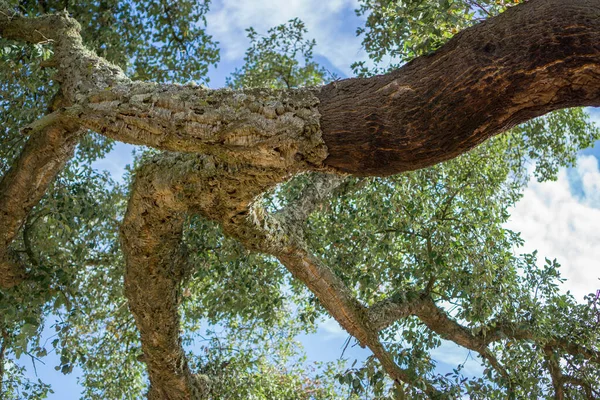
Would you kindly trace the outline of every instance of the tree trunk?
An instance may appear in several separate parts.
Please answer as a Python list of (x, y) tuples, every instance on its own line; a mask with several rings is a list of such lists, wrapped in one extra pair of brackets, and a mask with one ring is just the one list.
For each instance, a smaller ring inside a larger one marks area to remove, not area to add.
[[(458, 156), (489, 138), (527, 120), (564, 107), (600, 105), (600, 0), (532, 0), (459, 34), (432, 55), (421, 57), (388, 75), (339, 81), (321, 88), (290, 90), (215, 91), (187, 86), (130, 82), (121, 71), (82, 47), (77, 24), (65, 14), (29, 19), (15, 14), (0, 1), (0, 37), (31, 42), (53, 39), (58, 77), (67, 106), (37, 121), (25, 130), (33, 136), (18, 161), (0, 184), (0, 288), (14, 285), (25, 273), (18, 265), (2, 263), (22, 223), (70, 155), (77, 141), (74, 133), (85, 127), (118, 140), (186, 154), (165, 154), (147, 165), (136, 181), (122, 231), (126, 263), (126, 295), (141, 335), (142, 347), (149, 372), (151, 399), (205, 397), (210, 385), (194, 376), (186, 361), (179, 337), (179, 289), (186, 272), (185, 252), (180, 245), (182, 227), (187, 213), (198, 213), (221, 224), (225, 233), (238, 238), (246, 248), (272, 254), (312, 291), (339, 323), (373, 352), (393, 379), (420, 386), (431, 398), (440, 395), (434, 385), (399, 367), (379, 339), (379, 331), (400, 318), (412, 315), (443, 336), (478, 352), (502, 374), (502, 366), (488, 355), (488, 342), (471, 334), (428, 299), (428, 291), (403, 298), (388, 298), (370, 308), (358, 302), (341, 280), (306, 249), (294, 222), (269, 218), (252, 204), (256, 197), (294, 174), (313, 170), (360, 175), (388, 175), (424, 167)], [(567, 349), (596, 361), (600, 358), (595, 351), (563, 343), (564, 339), (554, 338), (546, 346)], [(556, 382), (568, 379), (555, 374)], [(522, 332), (522, 340), (532, 339)]]

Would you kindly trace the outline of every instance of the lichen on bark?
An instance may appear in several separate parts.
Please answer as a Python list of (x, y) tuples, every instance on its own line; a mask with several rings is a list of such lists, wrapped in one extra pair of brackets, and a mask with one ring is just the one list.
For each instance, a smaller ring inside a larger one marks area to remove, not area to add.
[[(189, 273), (186, 250), (180, 241), (187, 214), (198, 214), (218, 222), (225, 232), (239, 240), (247, 249), (273, 255), (315, 294), (329, 313), (362, 345), (370, 348), (392, 379), (420, 387), (431, 397), (440, 396), (435, 386), (399, 367), (378, 337), (380, 331), (399, 319), (416, 316), (433, 331), (479, 353), (502, 374), (502, 366), (488, 355), (487, 342), (459, 325), (429, 298), (427, 292), (389, 298), (369, 307), (357, 300), (336, 273), (311, 253), (303, 241), (301, 226), (315, 202), (321, 201), (339, 183), (337, 177), (315, 182), (293, 208), (270, 216), (257, 200), (261, 194), (296, 174), (308, 171), (346, 172), (359, 175), (385, 175), (419, 168), (454, 157), (513, 125), (561, 107), (599, 104), (598, 3), (590, 0), (571, 1), (535, 0), (460, 34), (434, 54), (419, 59), (390, 74), (366, 79), (343, 80), (321, 89), (270, 90), (209, 90), (198, 86), (131, 82), (122, 71), (83, 47), (78, 24), (65, 13), (26, 19), (0, 4), (0, 37), (34, 43), (47, 39), (55, 44), (56, 81), (61, 84), (62, 107), (24, 130), (31, 135), (28, 146), (0, 184), (0, 248), (0, 286), (13, 285), (25, 275), (8, 250), (27, 215), (72, 153), (81, 129), (90, 129), (119, 141), (145, 145), (166, 151), (138, 169), (122, 231), (123, 250), (127, 263), (125, 290), (140, 333), (151, 385), (150, 399), (209, 397), (210, 381), (195, 375), (187, 363), (179, 335), (180, 284)], [(565, 349), (598, 362), (596, 351), (574, 347), (554, 337), (546, 346)], [(533, 340), (529, 331), (510, 330), (516, 339)], [(559, 53), (561, 40), (571, 41), (570, 54)], [(558, 8), (566, 21), (554, 17)], [(497, 338), (507, 334), (497, 328)], [(507, 29), (512, 35), (497, 35)]]

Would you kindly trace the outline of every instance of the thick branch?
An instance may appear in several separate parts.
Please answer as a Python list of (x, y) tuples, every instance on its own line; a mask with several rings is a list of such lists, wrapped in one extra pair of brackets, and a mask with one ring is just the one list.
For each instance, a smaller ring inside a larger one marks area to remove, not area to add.
[(500, 323), (493, 323), (491, 327), (486, 331), (486, 335), (481, 339), (487, 344), (507, 338), (517, 340), (528, 340), (540, 343), (552, 349), (559, 349), (574, 356), (578, 356), (595, 363), (600, 364), (600, 351), (589, 349), (574, 342), (568, 339), (554, 336), (545, 337), (536, 334), (532, 328), (525, 325), (512, 323), (502, 322)]
[(207, 384), (193, 375), (188, 365), (184, 350), (181, 343), (178, 308), (181, 296), (180, 285), (184, 277), (187, 258), (182, 249), (181, 242), (185, 206), (176, 200), (169, 181), (162, 178), (151, 171), (138, 173), (122, 229), (123, 245), (127, 266), (125, 278), (125, 293), (141, 336), (143, 359), (148, 367), (150, 386), (148, 398), (153, 400), (172, 399), (190, 400), (206, 398), (208, 390)]
[(581, 379), (568, 375), (562, 375), (562, 380), (564, 384), (568, 384), (581, 387), (583, 390), (587, 399), (589, 400), (593, 400), (598, 398), (590, 384)]
[[(386, 175), (425, 167), (454, 157), (515, 125), (559, 108), (600, 105), (600, 50), (597, 43), (600, 36), (600, 5), (594, 0), (532, 0), (460, 33), (432, 55), (421, 57), (388, 75), (338, 81), (318, 90), (285, 91), (278, 94), (264, 90), (242, 92), (183, 90), (178, 94), (171, 89), (160, 90), (147, 84), (143, 92), (137, 92), (142, 84), (123, 89), (117, 73), (95, 56), (80, 57), (83, 63), (68, 59), (63, 63), (76, 79), (89, 81), (81, 66), (96, 65), (102, 81), (83, 85), (85, 94), (102, 93), (88, 98), (80, 97), (78, 108), (71, 110), (88, 127), (118, 140), (175, 151), (233, 154), (252, 145), (265, 153), (272, 164), (271, 155), (279, 155), (286, 160), (297, 153), (289, 141), (285, 126), (302, 123), (304, 113), (320, 113), (320, 131), (317, 123), (311, 122), (304, 127), (307, 139), (322, 135), (329, 153), (325, 164), (333, 169), (357, 175)], [(320, 103), (296, 105), (298, 93), (318, 97)], [(0, 34), (17, 37), (20, 30), (5, 28)], [(250, 158), (263, 162), (256, 152)], [(303, 147), (304, 140), (296, 144)]]
[(318, 100), (314, 93), (317, 89), (276, 90), (258, 89), (234, 92), (228, 89), (212, 90), (196, 86), (145, 83), (136, 82), (118, 85), (92, 94), (78, 105), (61, 110), (30, 125), (28, 131), (33, 132), (51, 122), (59, 120), (76, 123), (119, 141), (148, 146), (163, 150), (214, 155), (228, 161), (234, 160), (257, 166), (287, 168), (301, 161), (306, 161), (306, 169), (322, 169), (322, 161), (327, 154), (321, 138), (319, 126)]
[(421, 307), (417, 310), (416, 315), (427, 327), (438, 334), (445, 339), (450, 340), (459, 345), (476, 352), (483, 358), (487, 360), (498, 373), (503, 376), (510, 389), (511, 382), (509, 374), (487, 347), (487, 344), (481, 338), (474, 335), (467, 329), (448, 316), (444, 310), (437, 306), (431, 297), (425, 297)]
[(44, 195), (53, 180), (73, 154), (79, 135), (76, 129), (71, 126), (50, 126), (30, 138), (18, 158), (0, 182), (0, 288), (7, 288), (19, 283), (25, 276), (25, 272), (16, 257), (11, 254), (9, 247), (26, 219), (28, 214)]
[[(79, 135), (79, 121), (60, 119), (52, 119), (34, 132), (17, 160), (0, 182), (0, 287), (5, 288), (18, 284), (25, 276), (24, 268), (19, 259), (10, 252), (9, 246), (16, 236), (28, 214), (44, 195), (49, 185), (73, 154)], [(46, 42), (55, 44), (55, 63), (58, 68), (57, 81), (61, 83), (61, 98), (64, 105), (70, 105), (90, 92), (100, 90), (112, 85), (129, 82), (122, 71), (84, 48), (81, 41), (79, 24), (66, 14), (47, 15), (37, 18), (26, 18), (14, 12), (0, 1), (0, 37), (32, 43)]]
[(308, 251), (304, 243), (302, 226), (314, 208), (343, 183), (343, 178), (336, 178), (329, 175), (317, 175), (302, 193), (299, 199), (291, 204), (274, 218), (258, 207), (253, 207), (250, 217), (224, 222), (223, 227), (227, 233), (237, 238), (245, 247), (276, 256), (294, 277), (306, 285), (335, 320), (364, 347), (368, 347), (373, 353), (389, 376), (398, 384), (404, 382), (416, 387), (424, 386), (424, 392), (431, 398), (439, 398), (442, 394), (422, 377), (418, 377), (409, 371), (400, 368), (380, 341), (378, 335), (379, 331), (371, 326), (367, 309), (355, 298), (350, 290), (332, 269), (323, 264)]
[(207, 397), (208, 383), (193, 375), (187, 363), (180, 339), (178, 309), (180, 297), (180, 284), (186, 273), (187, 258), (180, 243), (184, 218), (187, 213), (198, 212), (211, 219), (222, 222), (243, 218), (253, 200), (261, 193), (287, 177), (288, 173), (284, 170), (273, 170), (253, 168), (243, 168), (239, 165), (223, 165), (214, 157), (189, 154), (165, 154), (146, 165), (138, 172), (122, 230), (123, 245), (127, 266), (125, 282), (126, 294), (141, 337), (144, 360), (148, 366), (151, 385), (149, 395), (150, 399), (199, 399)]
[(380, 330), (384, 329), (396, 321), (415, 315), (430, 329), (442, 337), (479, 354), (485, 359), (510, 383), (510, 378), (506, 370), (489, 350), (486, 343), (478, 337), (473, 335), (468, 328), (462, 326), (448, 316), (446, 312), (436, 305), (427, 292), (406, 292), (394, 296), (375, 304), (369, 308), (369, 317), (374, 328)]
[[(567, 107), (600, 105), (600, 50), (597, 43), (600, 36), (600, 5), (594, 0), (532, 0), (460, 33), (432, 55), (421, 57), (388, 75), (339, 81), (313, 92), (320, 100), (317, 110), (321, 115), (321, 129), (329, 154), (325, 162), (328, 167), (358, 175), (386, 175), (420, 168), (455, 157), (489, 138), (515, 125), (554, 110)], [(0, 19), (0, 35), (18, 40), (39, 41), (40, 34), (56, 42), (57, 56), (66, 97), (80, 100), (78, 112), (87, 126), (119, 140), (177, 151), (206, 152), (206, 138), (214, 141), (209, 153), (234, 152), (247, 145), (244, 140), (259, 147), (266, 153), (281, 153), (283, 158), (295, 153), (286, 139), (282, 149), (276, 143), (287, 136), (285, 129), (273, 129), (273, 125), (307, 111), (305, 107), (290, 107), (284, 102), (269, 104), (259, 95), (248, 96), (230, 91), (226, 97), (220, 92), (195, 98), (173, 97), (169, 106), (154, 93), (136, 94), (127, 103), (116, 97), (112, 103), (99, 104), (85, 97), (94, 92), (114, 88), (127, 81), (118, 68), (83, 50), (75, 23), (63, 14), (31, 19), (11, 15), (8, 10)], [(48, 21), (55, 21), (67, 34), (58, 34), (50, 29)], [(315, 124), (308, 124), (307, 137), (321, 134)], [(271, 125), (264, 125), (264, 116), (273, 120)], [(317, 103), (312, 103), (308, 112), (313, 113)], [(285, 96), (296, 96), (294, 91), (287, 91)], [(162, 101), (156, 112), (151, 108)], [(117, 89), (118, 96), (127, 95)]]
[(380, 331), (388, 327), (397, 321), (416, 314), (423, 306), (425, 300), (423, 293), (410, 291), (393, 295), (386, 299), (372, 305), (368, 310), (370, 323), (373, 329)]
[(335, 82), (323, 88), (319, 94), (322, 135), (330, 153), (325, 164), (338, 170), (358, 175), (388, 175), (421, 168), (447, 160), (465, 152), (489, 138), (525, 121), (557, 109), (578, 106), (600, 106), (600, 3), (596, 0), (530, 0), (459, 34), (432, 55), (420, 57), (400, 69), (386, 75), (362, 79), (351, 79)]
[[(168, 300), (169, 310), (149, 312), (159, 306), (151, 306), (160, 292), (163, 298), (169, 299), (175, 290), (172, 282), (164, 288), (162, 275), (174, 276), (172, 272), (166, 273), (166, 265), (175, 265), (172, 247), (179, 239), (180, 225), (168, 231), (168, 237), (157, 236), (171, 225), (172, 216), (163, 212), (164, 208), (173, 209), (173, 213), (196, 212), (221, 223), (226, 233), (239, 239), (248, 249), (261, 251), (278, 257), (293, 275), (309, 287), (338, 322), (364, 346), (368, 346), (394, 380), (420, 385), (423, 380), (400, 368), (379, 341), (377, 332), (369, 327), (364, 308), (335, 274), (306, 251), (300, 238), (282, 222), (267, 215), (258, 207), (250, 208), (256, 196), (288, 177), (287, 170), (235, 166), (221, 163), (214, 156), (174, 155), (161, 158), (146, 166), (135, 182), (149, 182), (136, 184), (135, 194), (129, 206), (126, 226), (123, 231), (128, 268), (127, 277), (127, 294), (140, 329), (145, 356), (156, 359), (149, 344), (154, 337), (144, 332), (157, 331), (159, 337), (170, 338), (160, 353), (178, 351), (175, 332), (163, 335), (163, 329), (155, 324), (166, 325), (160, 320), (170, 315), (169, 326), (174, 325), (176, 320), (175, 302)], [(165, 372), (163, 363), (163, 371), (156, 369), (149, 363), (151, 382), (166, 382), (161, 376), (182, 376), (171, 364)], [(440, 394), (433, 386), (425, 383), (425, 390), (433, 399)], [(156, 258), (168, 260), (153, 266), (145, 265)], [(190, 386), (181, 378), (181, 387)], [(336, 185), (326, 185), (327, 191)], [(139, 315), (149, 315), (144, 321)], [(163, 317), (149, 318), (157, 314)]]

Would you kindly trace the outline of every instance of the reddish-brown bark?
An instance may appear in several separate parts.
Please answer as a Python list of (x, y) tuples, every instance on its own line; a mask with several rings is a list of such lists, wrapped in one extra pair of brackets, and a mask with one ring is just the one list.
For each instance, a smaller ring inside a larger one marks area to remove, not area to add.
[(532, 0), (460, 33), (432, 55), (420, 57), (403, 67), (386, 75), (343, 80), (325, 86), (319, 94), (323, 137), (329, 151), (325, 164), (338, 170), (358, 175), (388, 175), (422, 168), (456, 157), (493, 136), (518, 124), (560, 108), (600, 105), (600, 2), (593, 0)]
[[(72, 153), (78, 128), (87, 127), (116, 139), (179, 152), (211, 154), (207, 156), (165, 155), (166, 164), (138, 177), (122, 232), (127, 267), (126, 294), (141, 335), (144, 358), (150, 371), (150, 398), (187, 398), (205, 395), (210, 386), (194, 377), (185, 359), (179, 336), (179, 287), (185, 272), (185, 254), (179, 244), (185, 214), (199, 213), (220, 223), (226, 233), (239, 239), (246, 248), (275, 255), (295, 277), (305, 283), (344, 328), (372, 351), (393, 379), (411, 383), (417, 379), (398, 366), (378, 338), (379, 331), (397, 319), (415, 315), (433, 331), (479, 353), (501, 372), (503, 368), (486, 350), (492, 339), (483, 340), (454, 321), (422, 293), (401, 302), (391, 298), (370, 308), (358, 302), (336, 274), (318, 261), (295, 235), (293, 223), (252, 214), (251, 205), (254, 198), (296, 172), (326, 169), (358, 175), (388, 175), (431, 165), (462, 154), (483, 141), (519, 123), (562, 107), (600, 105), (600, 2), (596, 0), (532, 0), (459, 34), (434, 54), (420, 58), (385, 76), (339, 81), (320, 89), (305, 89), (294, 92), (255, 91), (246, 93), (218, 92), (175, 86), (131, 84), (121, 71), (90, 52), (83, 50), (77, 24), (65, 15), (26, 19), (0, 10), (0, 36), (35, 43), (40, 33), (55, 40), (61, 89), (70, 109), (58, 111), (37, 124), (29, 144), (10, 172), (0, 181), (0, 287), (10, 286), (23, 276), (23, 270), (8, 262), (8, 249), (27, 215)], [(596, 352), (551, 338), (545, 345), (598, 362)], [(586, 384), (554, 373), (558, 393), (563, 381), (582, 386)], [(533, 332), (511, 330), (514, 340), (531, 340)], [(437, 396), (436, 388), (420, 380), (429, 396)], [(489, 335), (497, 341), (501, 337), (499, 328)]]

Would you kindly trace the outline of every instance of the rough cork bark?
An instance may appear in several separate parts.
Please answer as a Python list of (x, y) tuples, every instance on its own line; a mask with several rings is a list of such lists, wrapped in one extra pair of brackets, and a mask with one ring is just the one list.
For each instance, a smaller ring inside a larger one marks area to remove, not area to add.
[(186, 361), (179, 334), (180, 286), (188, 271), (185, 249), (180, 243), (185, 215), (195, 212), (218, 222), (227, 234), (238, 239), (248, 249), (271, 254), (311, 290), (327, 310), (362, 345), (370, 349), (392, 379), (420, 387), (431, 399), (442, 396), (434, 386), (398, 366), (380, 341), (379, 332), (400, 319), (414, 316), (438, 335), (479, 353), (510, 384), (510, 377), (488, 349), (488, 345), (503, 338), (532, 341), (545, 346), (548, 367), (558, 398), (567, 384), (590, 390), (586, 383), (562, 374), (553, 354), (560, 351), (600, 364), (600, 354), (559, 337), (537, 337), (526, 327), (496, 323), (486, 328), (488, 335), (482, 338), (456, 322), (430, 298), (428, 291), (396, 295), (369, 307), (359, 302), (336, 274), (312, 255), (303, 240), (301, 227), (314, 206), (333, 191), (344, 180), (334, 176), (315, 178), (296, 204), (276, 215), (269, 215), (254, 203), (257, 196), (295, 174), (310, 171), (329, 171), (335, 174), (386, 175), (420, 168), (458, 156), (485, 140), (521, 122), (563, 107), (600, 105), (600, 0), (532, 0), (461, 33), (432, 55), (419, 58), (390, 74), (364, 79), (347, 79), (321, 88), (293, 90), (213, 91), (198, 87), (130, 82), (121, 70), (83, 48), (77, 22), (62, 14), (25, 19), (0, 2), (0, 37), (29, 42), (52, 39), (55, 46), (56, 81), (61, 84), (62, 107), (24, 129), (31, 137), (19, 158), (0, 182), (0, 288), (12, 287), (27, 277), (25, 267), (11, 254), (10, 245), (28, 215), (72, 153), (82, 129), (90, 129), (120, 141), (145, 145), (168, 151), (139, 169), (121, 232), (126, 263), (125, 292), (138, 328), (150, 377), (150, 399), (179, 399), (206, 398), (210, 392), (210, 377), (195, 376)]
[(13, 167), (7, 172), (0, 182), (0, 287), (11, 287), (20, 282), (25, 276), (25, 272), (18, 257), (10, 252), (9, 245), (14, 240), (32, 208), (36, 205), (46, 192), (49, 185), (64, 166), (67, 160), (72, 156), (79, 137), (76, 128), (65, 126), (52, 126), (29, 140)]

